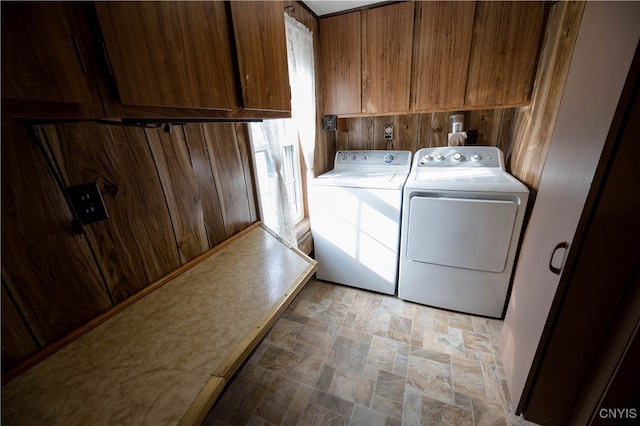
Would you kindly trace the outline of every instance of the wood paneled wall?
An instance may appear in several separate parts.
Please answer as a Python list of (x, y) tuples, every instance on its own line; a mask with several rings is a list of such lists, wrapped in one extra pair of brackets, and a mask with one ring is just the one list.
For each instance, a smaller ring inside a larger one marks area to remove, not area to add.
[(533, 206), (532, 200), (536, 195), (545, 161), (549, 148), (574, 46), (585, 5), (583, 1), (555, 2), (550, 11), (534, 88), (530, 105), (518, 108), (515, 115), (511, 158), (510, 163), (512, 173), (531, 188), (529, 207)]
[[(2, 128), (2, 280), (5, 291), (15, 303), (15, 313), (2, 309), (2, 321), (11, 323), (11, 329), (22, 320), (28, 333), (20, 331), (26, 345), (27, 336), (31, 336), (35, 345), (43, 346), (79, 326), (110, 306), (111, 302), (87, 239), (72, 234), (70, 227), (72, 216), (64, 196), (58, 187), (53, 169), (35, 142), (34, 137), (26, 127)], [(4, 368), (11, 359), (19, 358), (23, 351), (13, 352), (4, 339), (6, 329), (3, 325), (2, 362)]]
[[(414, 153), (421, 148), (430, 147), (447, 146), (447, 142), (450, 125), (449, 117), (451, 113), (443, 112), (425, 114), (416, 114), (339, 119), (340, 125), (337, 133), (336, 150), (384, 149), (408, 150)], [(506, 155), (508, 150), (511, 132), (511, 127), (515, 109), (481, 110), (465, 112), (465, 130), (478, 130), (477, 145), (487, 145), (499, 147)], [(385, 124), (394, 124), (393, 140), (389, 142), (384, 140), (384, 128)]]
[[(253, 223), (257, 220), (256, 197), (246, 125), (222, 123), (173, 125), (170, 134), (161, 129), (89, 123), (76, 123), (31, 127), (4, 125), (2, 131), (2, 367), (5, 371), (29, 355), (76, 329), (102, 312)], [(72, 213), (61, 187), (92, 182), (99, 184), (109, 215), (108, 220), (85, 226), (83, 235), (73, 234), (71, 230)]]

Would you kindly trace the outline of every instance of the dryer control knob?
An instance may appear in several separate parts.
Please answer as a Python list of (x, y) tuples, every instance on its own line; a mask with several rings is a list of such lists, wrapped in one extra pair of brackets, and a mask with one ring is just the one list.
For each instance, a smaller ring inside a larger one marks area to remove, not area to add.
[(395, 160), (395, 156), (392, 154), (386, 154), (383, 158), (384, 163), (386, 164), (390, 164)]
[(444, 156), (441, 154), (437, 154), (436, 156), (436, 160), (440, 161), (444, 160)]
[(426, 161), (430, 161), (432, 159), (431, 155), (427, 154), (425, 156), (424, 154), (423, 160)]
[(460, 161), (462, 160), (462, 155), (458, 152), (453, 155), (453, 160)]
[(472, 156), (472, 160), (476, 161), (480, 159), (480, 156), (477, 154), (473, 154)]

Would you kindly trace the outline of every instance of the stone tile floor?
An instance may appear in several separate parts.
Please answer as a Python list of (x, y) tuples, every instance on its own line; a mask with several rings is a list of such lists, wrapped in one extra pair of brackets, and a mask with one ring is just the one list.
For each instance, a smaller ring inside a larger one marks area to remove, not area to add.
[(404, 301), (393, 297), (312, 279), (283, 314), (219, 399), (205, 420), (204, 425), (446, 425), (532, 425), (512, 414), (497, 347), (502, 321), (444, 311)]

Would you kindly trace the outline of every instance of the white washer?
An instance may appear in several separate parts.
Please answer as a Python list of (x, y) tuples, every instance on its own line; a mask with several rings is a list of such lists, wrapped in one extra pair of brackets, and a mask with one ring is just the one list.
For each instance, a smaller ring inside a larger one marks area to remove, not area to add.
[(458, 147), (425, 148), (418, 151), (414, 157), (413, 166), (404, 188), (404, 197), (398, 292), (399, 298), (446, 309), (497, 318), (502, 317), (529, 193), (527, 187), (505, 171), (503, 154), (497, 147)]
[(336, 155), (333, 170), (316, 178), (311, 182), (309, 196), (310, 219), (314, 242), (315, 257), (318, 262), (317, 278), (324, 280), (392, 295), (396, 293), (402, 198), (402, 189), (411, 168), (411, 151), (364, 151), (339, 151)]

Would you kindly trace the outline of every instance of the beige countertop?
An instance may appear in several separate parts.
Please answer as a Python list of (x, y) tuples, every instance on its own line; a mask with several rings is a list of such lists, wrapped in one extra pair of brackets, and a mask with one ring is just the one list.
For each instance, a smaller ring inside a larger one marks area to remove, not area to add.
[(275, 320), (315, 271), (316, 263), (297, 250), (283, 243), (259, 224), (223, 246), (208, 257), (158, 288), (3, 386), (2, 391), (2, 423), (14, 425), (53, 424), (110, 425), (114, 424), (151, 425), (200, 423), (228, 380)]

